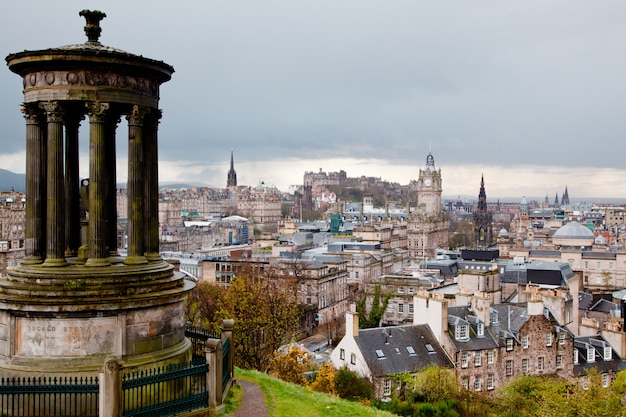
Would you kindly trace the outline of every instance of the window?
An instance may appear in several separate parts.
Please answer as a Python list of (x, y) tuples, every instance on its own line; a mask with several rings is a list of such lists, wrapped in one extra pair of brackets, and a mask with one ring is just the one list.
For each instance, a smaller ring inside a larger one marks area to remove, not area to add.
[(479, 337), (483, 337), (484, 335), (484, 323), (480, 322), (479, 322), (477, 326), (477, 336)]
[(587, 350), (587, 362), (589, 362), (590, 363), (595, 362), (595, 349), (592, 347), (588, 347)]
[(461, 367), (463, 368), (467, 368), (468, 366), (468, 352), (462, 352), (461, 355)]
[(480, 351), (474, 353), (474, 366), (476, 367), (480, 367), (482, 364), (482, 356)]
[(461, 379), (461, 384), (464, 389), (469, 389), (469, 377), (465, 376), (464, 375)]
[(584, 264), (584, 268), (587, 269), (589, 268), (588, 261), (585, 261)]
[(351, 354), (350, 363), (354, 365), (356, 364), (356, 354), (353, 353)]
[(610, 383), (610, 377), (608, 373), (603, 373), (602, 376), (602, 386), (606, 388), (607, 387), (609, 387)]
[(576, 349), (574, 349), (574, 364), (577, 365), (579, 364), (578, 355), (578, 350)]
[(404, 287), (398, 287), (398, 293), (400, 294), (404, 294)]
[(562, 369), (563, 367), (563, 355), (557, 355), (556, 358), (556, 368), (558, 369)]
[(529, 359), (526, 358), (522, 359), (522, 373), (526, 374), (527, 372), (528, 374), (528, 360)]
[(413, 347), (411, 346), (407, 346), (406, 349), (410, 356), (415, 356), (416, 354), (416, 353)]
[(604, 360), (608, 361), (612, 360), (612, 348), (609, 346), (605, 346), (603, 350), (603, 356)]
[(394, 311), (394, 306), (392, 302), (389, 302), (388, 306), (387, 307), (387, 313), (393, 313)]
[(546, 333), (546, 346), (550, 347), (551, 345), (552, 347), (552, 334), (553, 333), (550, 332)]
[(474, 386), (474, 390), (477, 391), (481, 391), (482, 389), (482, 378), (481, 376), (477, 376), (475, 377)]
[(389, 396), (391, 395), (391, 391), (392, 381), (389, 379), (385, 379), (384, 382), (383, 391), (383, 395), (385, 396)]
[(601, 269), (601, 264), (598, 260), (596, 263), (596, 269)]
[(505, 366), (505, 370), (506, 376), (509, 376), (513, 375), (513, 360), (506, 360)]
[(359, 271), (355, 271), (355, 279), (358, 279), (359, 277)]
[(408, 294), (412, 294), (414, 293), (414, 289), (413, 287), (409, 287), (408, 291), (410, 293)]
[(430, 344), (425, 344), (425, 347), (429, 354), (435, 354), (436, 352), (432, 345)]
[(529, 338), (528, 334), (524, 334), (522, 337), (521, 343), (523, 348), (526, 349), (529, 347)]
[(414, 305), (413, 303), (409, 303), (408, 306), (408, 312), (409, 314), (413, 314), (414, 312)]
[(506, 350), (508, 351), (512, 351), (514, 346), (512, 338), (508, 338), (507, 340), (506, 338)]
[(564, 345), (565, 343), (565, 333), (559, 333), (558, 337), (558, 341), (559, 345)]
[(495, 311), (490, 313), (490, 323), (493, 324), (498, 324), (499, 320), (499, 316), (497, 312), (496, 313)]
[(404, 304), (402, 303), (398, 303), (398, 313), (404, 313)]
[(345, 360), (345, 349), (341, 348), (340, 351), (340, 358), (341, 360)]
[(489, 364), (493, 364), (494, 362), (495, 357), (495, 353), (493, 350), (489, 350), (487, 353), (487, 363)]
[(461, 340), (469, 338), (468, 337), (468, 326), (466, 325), (456, 325), (455, 328), (455, 337), (457, 340)]
[(377, 356), (378, 359), (384, 359), (385, 357), (385, 355), (383, 351), (379, 349), (376, 349), (375, 352)]
[(489, 373), (487, 377), (487, 389), (489, 390), (493, 390), (495, 385), (494, 375), (493, 373)]
[(544, 358), (542, 357), (538, 357), (537, 360), (537, 367), (538, 371), (543, 371), (544, 369)]

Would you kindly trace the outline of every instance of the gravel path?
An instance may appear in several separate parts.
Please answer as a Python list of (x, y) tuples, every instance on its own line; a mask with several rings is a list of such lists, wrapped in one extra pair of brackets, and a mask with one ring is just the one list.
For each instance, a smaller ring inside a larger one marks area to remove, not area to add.
[(233, 412), (233, 417), (269, 417), (268, 410), (264, 394), (258, 385), (254, 383), (240, 379), (238, 379), (238, 382), (241, 386), (243, 390), (243, 396), (241, 402), (241, 406)]

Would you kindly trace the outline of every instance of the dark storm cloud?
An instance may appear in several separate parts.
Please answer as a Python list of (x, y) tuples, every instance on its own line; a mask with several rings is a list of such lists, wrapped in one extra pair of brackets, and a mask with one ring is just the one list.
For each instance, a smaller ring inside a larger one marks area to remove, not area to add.
[[(223, 163), (234, 148), (238, 160), (280, 160), (293, 157), (307, 158), (342, 157), (386, 159), (402, 165), (421, 161), (431, 142), (447, 165), (484, 161), (517, 164), (623, 167), (622, 144), (625, 130), (626, 86), (626, 3), (619, 1), (525, 1), (521, 2), (453, 1), (220, 1), (154, 2), (90, 1), (78, 3), (67, 0), (21, 2), (6, 6), (0, 18), (0, 43), (5, 54), (26, 49), (40, 49), (85, 41), (78, 9), (89, 8), (105, 11), (101, 43), (167, 62), (176, 68), (173, 79), (162, 87), (160, 103), (165, 112), (160, 129), (160, 159)], [(21, 82), (7, 70), (0, 72), (2, 132), (0, 136), (3, 152), (23, 150), (23, 121), (18, 112)]]

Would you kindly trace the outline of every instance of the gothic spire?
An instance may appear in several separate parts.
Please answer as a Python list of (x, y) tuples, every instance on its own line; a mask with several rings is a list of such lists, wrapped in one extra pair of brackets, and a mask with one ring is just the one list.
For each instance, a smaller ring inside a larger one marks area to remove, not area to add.
[(236, 172), (234, 169), (234, 161), (233, 152), (231, 149), (230, 170), (228, 171), (227, 180), (227, 187), (236, 186), (237, 186), (237, 179)]

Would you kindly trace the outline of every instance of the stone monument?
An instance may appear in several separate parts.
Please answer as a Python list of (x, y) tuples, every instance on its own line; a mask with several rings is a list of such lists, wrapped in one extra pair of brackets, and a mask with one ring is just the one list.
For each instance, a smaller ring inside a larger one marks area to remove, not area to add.
[[(10, 54), (6, 59), (9, 69), (22, 77), (24, 98), (22, 109), (26, 125), (26, 186), (25, 261), (0, 278), (0, 375), (11, 376), (95, 375), (107, 359), (114, 358), (128, 368), (146, 368), (187, 361), (191, 358), (190, 341), (185, 337), (184, 306), (186, 294), (194, 287), (160, 257), (158, 227), (158, 171), (157, 132), (161, 112), (158, 107), (160, 85), (170, 79), (174, 69), (166, 63), (131, 54), (99, 43), (103, 12), (83, 10), (78, 14), (86, 18), (87, 41), (82, 44)], [(128, 128), (121, 141), (128, 149), (128, 247), (126, 256), (121, 256), (117, 248), (116, 177), (116, 132), (122, 117), (126, 119)], [(89, 130), (89, 179), (79, 179), (79, 128), (86, 118)]]

